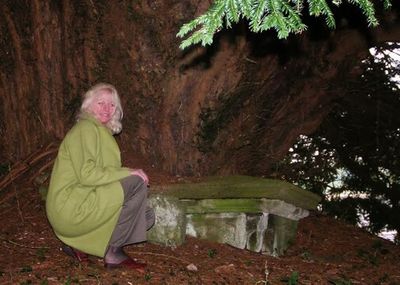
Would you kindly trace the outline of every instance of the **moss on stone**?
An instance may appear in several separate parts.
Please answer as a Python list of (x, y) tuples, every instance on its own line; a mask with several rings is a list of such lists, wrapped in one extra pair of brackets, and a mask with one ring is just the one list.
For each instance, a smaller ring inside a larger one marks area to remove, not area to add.
[(184, 183), (168, 185), (164, 187), (168, 194), (176, 197), (180, 199), (223, 199), (230, 198), (234, 199), (241, 198), (261, 198), (281, 200), (304, 209), (316, 209), (317, 206), (321, 199), (318, 195), (300, 188), (290, 183), (281, 180), (260, 178), (248, 176), (225, 176), (223, 177), (210, 177), (198, 183)]
[(209, 199), (195, 200), (193, 199), (189, 200), (181, 199), (181, 202), (185, 204), (187, 213), (223, 213), (227, 212), (242, 213), (258, 213), (262, 212), (261, 205), (261, 201), (258, 199)]

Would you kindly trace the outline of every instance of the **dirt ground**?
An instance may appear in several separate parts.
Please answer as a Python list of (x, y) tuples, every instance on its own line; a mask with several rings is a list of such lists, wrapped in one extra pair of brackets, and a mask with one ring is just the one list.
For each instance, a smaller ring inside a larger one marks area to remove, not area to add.
[[(297, 237), (284, 256), (273, 257), (234, 248), (227, 245), (219, 244), (188, 237), (184, 245), (174, 248), (147, 243), (127, 247), (128, 254), (148, 264), (146, 274), (118, 269), (109, 271), (105, 269), (101, 259), (92, 257), (89, 264), (80, 264), (60, 251), (60, 243), (53, 233), (46, 219), (44, 202), (41, 198), (38, 187), (29, 181), (31, 173), (16, 181), (11, 185), (0, 191), (0, 218), (2, 222), (0, 237), (0, 284), (254, 284), (332, 284), (336, 285), (359, 284), (400, 284), (400, 248), (392, 243), (372, 235), (363, 230), (318, 213), (314, 213), (300, 222)], [(170, 180), (183, 179), (178, 177), (168, 178), (153, 174), (151, 178), (154, 183), (166, 183)]]

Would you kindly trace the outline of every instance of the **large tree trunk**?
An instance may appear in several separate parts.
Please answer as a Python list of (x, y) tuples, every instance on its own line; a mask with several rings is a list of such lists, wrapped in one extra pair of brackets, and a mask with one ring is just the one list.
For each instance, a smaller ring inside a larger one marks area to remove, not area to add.
[(179, 42), (175, 35), (182, 24), (205, 11), (210, 1), (112, 1), (94, 0), (78, 1), (22, 0), (8, 1), (2, 0), (0, 13), (1, 43), (0, 98), (0, 159), (11, 162), (20, 159), (50, 140), (61, 139), (74, 121), (74, 115), (80, 103), (80, 95), (95, 82), (104, 81), (114, 84), (120, 92), (125, 110), (124, 133), (119, 137), (123, 145), (132, 144), (135, 150), (157, 168), (165, 170), (172, 174), (191, 175), (237, 173), (268, 175), (274, 171), (273, 166), (284, 156), (299, 134), (308, 134), (315, 130), (340, 94), (341, 82), (359, 73), (358, 66), (370, 47), (380, 42), (400, 40), (399, 17), (396, 8), (381, 18), (388, 23), (369, 33), (358, 31), (344, 17), (336, 31), (309, 31), (300, 36), (293, 36), (288, 40), (279, 42), (273, 32), (260, 35), (251, 34), (240, 24), (232, 31), (220, 33), (211, 47), (205, 49), (197, 47), (184, 52), (178, 49)]

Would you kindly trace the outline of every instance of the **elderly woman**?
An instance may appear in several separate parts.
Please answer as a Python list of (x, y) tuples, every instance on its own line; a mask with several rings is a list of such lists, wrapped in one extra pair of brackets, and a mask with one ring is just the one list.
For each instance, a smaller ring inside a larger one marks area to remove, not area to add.
[(88, 254), (103, 257), (105, 266), (109, 268), (121, 267), (134, 269), (143, 272), (146, 265), (135, 261), (122, 251), (125, 245), (146, 241), (146, 232), (154, 223), (154, 213), (147, 205), (147, 196), (148, 176), (141, 170), (121, 167), (120, 150), (112, 134), (118, 134), (122, 128), (121, 121), (123, 114), (119, 97), (117, 92), (113, 85), (101, 83), (94, 86), (85, 94), (76, 125), (69, 131), (60, 146), (57, 158), (53, 168), (46, 204), (47, 217), (56, 235), (64, 244), (62, 248), (64, 252), (82, 261), (87, 260)]

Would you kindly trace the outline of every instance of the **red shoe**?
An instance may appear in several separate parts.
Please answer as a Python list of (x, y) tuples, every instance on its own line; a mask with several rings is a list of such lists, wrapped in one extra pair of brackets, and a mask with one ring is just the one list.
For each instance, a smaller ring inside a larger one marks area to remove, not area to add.
[(133, 269), (138, 271), (141, 273), (145, 273), (145, 269), (147, 265), (145, 263), (141, 263), (137, 262), (130, 258), (128, 258), (119, 263), (105, 263), (104, 266), (108, 269), (113, 269), (117, 268), (126, 269)]
[(72, 257), (77, 260), (81, 263), (87, 263), (89, 262), (89, 258), (88, 254), (85, 253), (71, 247), (64, 244), (63, 244), (61, 248), (62, 251), (66, 254)]

